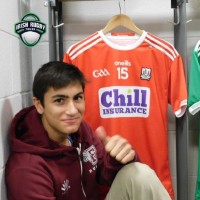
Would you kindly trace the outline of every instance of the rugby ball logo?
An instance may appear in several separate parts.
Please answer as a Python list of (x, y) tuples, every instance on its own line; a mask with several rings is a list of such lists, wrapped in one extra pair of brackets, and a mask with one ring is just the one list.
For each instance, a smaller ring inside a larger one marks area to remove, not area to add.
[(22, 41), (26, 46), (31, 47), (35, 46), (40, 40), (42, 35), (46, 32), (46, 24), (42, 23), (39, 18), (39, 17), (32, 13), (30, 13), (26, 15), (21, 19), (21, 21), (15, 24), (15, 31), (20, 37)]

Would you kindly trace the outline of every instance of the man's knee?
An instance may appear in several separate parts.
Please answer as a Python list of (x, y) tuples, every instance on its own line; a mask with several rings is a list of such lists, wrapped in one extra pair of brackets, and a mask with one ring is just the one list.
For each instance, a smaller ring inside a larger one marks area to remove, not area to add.
[(148, 165), (137, 162), (135, 162), (127, 165), (122, 168), (118, 173), (107, 196), (106, 200), (115, 199), (128, 199), (126, 200), (133, 199), (140, 199), (159, 200), (161, 199), (166, 200), (170, 200), (169, 194), (167, 192), (164, 187), (159, 180), (156, 174)]
[(142, 163), (136, 162), (134, 163), (132, 163), (125, 166), (119, 171), (117, 175), (119, 177), (116, 179), (122, 183), (127, 186), (127, 188), (134, 190), (141, 191), (141, 193), (144, 188), (146, 190), (144, 191), (149, 191), (150, 193), (154, 193), (154, 191), (159, 189), (161, 193), (167, 194), (166, 190), (156, 174), (154, 170), (153, 170), (147, 165)]
[(142, 163), (136, 162), (132, 163), (131, 163), (125, 166), (118, 172), (117, 176), (121, 179), (126, 180), (130, 180), (143, 183), (147, 182), (156, 176), (155, 172), (147, 165)]

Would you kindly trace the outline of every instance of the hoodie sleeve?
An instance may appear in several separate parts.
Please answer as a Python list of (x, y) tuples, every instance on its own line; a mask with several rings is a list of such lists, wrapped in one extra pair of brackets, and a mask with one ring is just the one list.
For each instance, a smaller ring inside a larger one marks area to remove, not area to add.
[[(35, 159), (33, 157), (27, 154), (18, 154), (13, 157), (12, 156), (12, 160), (8, 161), (6, 169), (6, 176), (7, 194), (8, 200), (56, 200), (54, 193), (53, 183), (51, 179), (47, 173), (44, 169), (44, 164), (39, 159), (36, 163), (31, 161)], [(24, 160), (23, 164), (18, 160)], [(15, 165), (18, 163), (20, 165)]]
[[(101, 142), (97, 137), (90, 127), (88, 127), (88, 131), (87, 131), (90, 135), (92, 142), (95, 147), (97, 151), (98, 164), (97, 165), (97, 179), (98, 183), (103, 184), (111, 185), (112, 181), (114, 180), (115, 176), (120, 169), (125, 165), (121, 163), (114, 158), (110, 156), (110, 154), (106, 152), (104, 146)], [(137, 154), (136, 153), (134, 160), (131, 161), (133, 162), (139, 162), (140, 160)]]

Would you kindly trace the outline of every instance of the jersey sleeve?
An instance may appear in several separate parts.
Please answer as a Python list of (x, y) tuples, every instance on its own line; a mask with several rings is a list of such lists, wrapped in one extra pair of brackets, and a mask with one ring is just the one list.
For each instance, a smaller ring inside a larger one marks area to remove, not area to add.
[(193, 50), (192, 55), (190, 66), (189, 83), (189, 91), (188, 104), (189, 112), (193, 115), (197, 113), (200, 109), (200, 61), (198, 55), (198, 51)]
[(175, 59), (172, 64), (170, 73), (169, 90), (169, 103), (171, 104), (176, 117), (181, 117), (185, 113), (187, 106), (187, 89), (184, 71), (182, 60), (180, 55), (178, 55)]
[(68, 53), (65, 53), (64, 55), (63, 62), (68, 63), (72, 64), (70, 63), (72, 63)]

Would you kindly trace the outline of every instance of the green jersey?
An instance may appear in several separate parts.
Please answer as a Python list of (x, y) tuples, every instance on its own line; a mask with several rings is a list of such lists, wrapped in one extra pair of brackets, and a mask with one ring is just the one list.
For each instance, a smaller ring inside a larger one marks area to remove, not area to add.
[[(200, 40), (196, 45), (192, 53), (192, 56), (190, 66), (189, 85), (188, 106), (189, 110), (189, 111), (192, 115), (196, 114), (199, 110), (200, 112)], [(198, 155), (198, 165), (197, 180), (196, 187), (195, 200), (200, 200), (200, 147), (199, 145)], [(200, 145), (200, 136), (199, 138), (199, 143)]]

